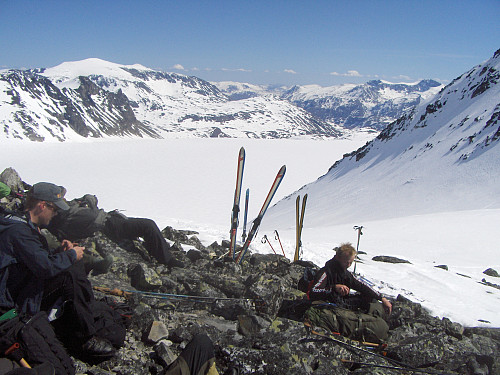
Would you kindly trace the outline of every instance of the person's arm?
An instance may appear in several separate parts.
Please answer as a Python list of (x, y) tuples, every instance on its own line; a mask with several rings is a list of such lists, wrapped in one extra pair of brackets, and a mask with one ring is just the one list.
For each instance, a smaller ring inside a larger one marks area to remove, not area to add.
[(33, 234), (28, 226), (20, 225), (17, 230), (12, 236), (12, 242), (14, 249), (16, 258), (32, 271), (37, 277), (44, 278), (50, 278), (58, 274), (69, 267), (77, 261), (77, 251), (73, 249), (57, 254), (49, 254), (43, 246), (39, 239)]
[(382, 295), (378, 292), (371, 288), (370, 286), (363, 282), (359, 280), (355, 277), (349, 272), (348, 274), (349, 276), (349, 281), (351, 288), (370, 298), (376, 299), (381, 301), (382, 297)]
[(382, 297), (381, 301), (383, 305), (385, 312), (386, 310), (387, 315), (390, 315), (392, 312), (392, 306), (391, 302), (384, 297)]
[(321, 300), (325, 301), (329, 300), (332, 294), (332, 289), (328, 286), (327, 273), (323, 271), (320, 276), (312, 285), (308, 293), (309, 299), (314, 301), (317, 300)]
[(389, 316), (392, 311), (392, 305), (389, 300), (382, 296), (382, 294), (376, 291), (369, 286), (365, 283), (361, 281), (356, 278), (351, 274), (350, 274), (352, 278), (351, 283), (352, 281), (352, 289), (356, 290), (362, 294), (374, 299), (381, 301), (385, 311)]

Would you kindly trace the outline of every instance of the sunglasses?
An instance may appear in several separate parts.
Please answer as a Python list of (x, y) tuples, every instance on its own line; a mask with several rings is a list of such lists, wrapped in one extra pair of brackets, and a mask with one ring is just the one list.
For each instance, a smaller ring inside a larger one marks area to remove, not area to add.
[(58, 208), (54, 205), (47, 202), (45, 202), (45, 205), (51, 209), (55, 212), (59, 211), (58, 210)]

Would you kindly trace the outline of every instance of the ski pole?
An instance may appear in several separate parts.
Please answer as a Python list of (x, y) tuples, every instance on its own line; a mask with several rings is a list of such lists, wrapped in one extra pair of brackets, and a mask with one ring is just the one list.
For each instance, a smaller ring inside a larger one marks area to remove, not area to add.
[(275, 254), (277, 254), (272, 245), (269, 241), (267, 235), (264, 235), (264, 236), (261, 242), (264, 243), (266, 243), (267, 242), (270, 246), (274, 253)]
[(275, 239), (277, 239), (279, 241), (280, 245), (281, 248), (284, 256), (286, 259), (286, 257), (281, 241), (277, 230), (275, 230)]
[(437, 372), (432, 372), (429, 370), (412, 368), (397, 366), (383, 365), (357, 361), (344, 359), (341, 359), (341, 362), (348, 364), (361, 366), (372, 367), (389, 369), (398, 370), (402, 370), (412, 372), (416, 372), (430, 374), (437, 374)]
[(354, 274), (356, 271), (356, 267), (357, 263), (356, 260), (358, 257), (357, 252), (358, 254), (359, 247), (360, 237), (363, 233), (362, 232), (363, 226), (354, 226), (353, 229), (357, 231), (358, 231), (357, 243), (356, 252), (355, 262), (354, 269)]

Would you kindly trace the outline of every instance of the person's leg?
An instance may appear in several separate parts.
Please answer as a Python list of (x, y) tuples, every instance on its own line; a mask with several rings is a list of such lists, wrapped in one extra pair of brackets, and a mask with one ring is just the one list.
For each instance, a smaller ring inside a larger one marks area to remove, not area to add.
[(215, 357), (213, 343), (207, 335), (201, 334), (197, 334), (190, 342), (175, 361), (168, 367), (164, 374), (165, 375), (205, 375), (215, 362)]
[(83, 263), (78, 262), (57, 276), (48, 280), (45, 284), (41, 308), (42, 311), (49, 312), (60, 297), (64, 301), (70, 301), (66, 304), (70, 307), (71, 314), (75, 327), (73, 332), (78, 338), (82, 339), (87, 338), (95, 334), (94, 319), (90, 306), (94, 298), (92, 287), (86, 276)]
[(144, 238), (144, 245), (149, 254), (155, 258), (160, 264), (168, 264), (172, 260), (172, 256), (170, 252), (170, 247), (156, 224), (153, 220), (145, 218), (128, 218), (119, 224), (123, 227), (117, 231), (122, 233), (123, 237), (130, 239), (134, 239), (140, 237)]

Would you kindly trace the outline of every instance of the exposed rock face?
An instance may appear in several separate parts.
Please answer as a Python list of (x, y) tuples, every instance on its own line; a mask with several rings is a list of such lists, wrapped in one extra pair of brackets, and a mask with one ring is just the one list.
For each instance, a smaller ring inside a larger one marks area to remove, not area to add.
[[(278, 311), (284, 300), (302, 298), (304, 294), (295, 288), (308, 263), (293, 263), (281, 256), (252, 254), (245, 258), (241, 267), (224, 256), (228, 249), (216, 243), (206, 247), (201, 245), (192, 231), (177, 231), (170, 227), (164, 231), (178, 250), (174, 250), (175, 257), (186, 263), (187, 267), (170, 269), (147, 260), (148, 256), (140, 243), (135, 241), (135, 252), (125, 251), (100, 235), (86, 241), (87, 248), (95, 248), (94, 243), (98, 242), (101, 253), (111, 254), (114, 261), (108, 273), (90, 277), (93, 285), (131, 289), (127, 270), (137, 266), (144, 271), (144, 280), (155, 292), (206, 297), (212, 299), (174, 298), (152, 298), (135, 292), (130, 301), (135, 311), (125, 346), (114, 359), (93, 367), (78, 361), (83, 373), (93, 374), (104, 369), (116, 374), (146, 374), (160, 372), (165, 364), (164, 358), (167, 347), (175, 356), (196, 333), (206, 332), (216, 345), (217, 366), (221, 374), (230, 366), (237, 366), (243, 374), (372, 374), (381, 369), (363, 366), (351, 372), (341, 358), (378, 365), (393, 366), (389, 361), (325, 339), (308, 331), (302, 322), (281, 317)], [(500, 361), (497, 354), (500, 348), (500, 333), (499, 329), (466, 328), (447, 319), (434, 318), (421, 306), (401, 297), (394, 301), (394, 310), (389, 321), (391, 330), (387, 345), (387, 357), (435, 373), (468, 374), (495, 374), (500, 370)], [(158, 335), (161, 345), (145, 338), (154, 336), (150, 327), (159, 326), (162, 322), (162, 332), (168, 331), (167, 341), (161, 339), (165, 333)], [(383, 374), (392, 373), (390, 369), (384, 369)], [(188, 254), (197, 252), (197, 257)]]
[[(85, 137), (120, 136), (159, 137), (155, 131), (137, 120), (127, 97), (120, 91), (114, 93), (102, 89), (86, 77), (80, 76), (78, 89), (59, 88), (48, 78), (32, 70), (26, 71), (14, 70), (0, 76), (0, 83), (8, 89), (4, 93), (10, 97), (11, 116), (1, 119), (3, 133), (9, 138), (28, 139), (34, 141), (43, 141), (49, 138), (54, 138), (60, 141), (64, 141), (73, 134)], [(35, 107), (32, 103), (38, 103)], [(17, 127), (12, 124), (17, 123)]]

